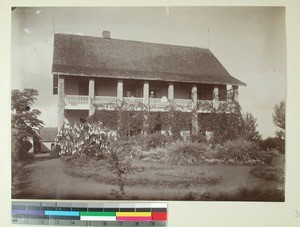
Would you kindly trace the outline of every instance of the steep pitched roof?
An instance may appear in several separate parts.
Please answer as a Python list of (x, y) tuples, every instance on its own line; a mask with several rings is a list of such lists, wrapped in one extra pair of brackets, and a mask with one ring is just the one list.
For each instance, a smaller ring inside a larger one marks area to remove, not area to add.
[(241, 85), (245, 86), (246, 84), (231, 76), (209, 49), (150, 43), (113, 39), (103, 39), (99, 37), (94, 37), (64, 34), (55, 34), (54, 41), (53, 65), (52, 70), (53, 74), (71, 75), (131, 79), (159, 80), (166, 81), (200, 83), (217, 84)]
[(47, 128), (42, 128), (39, 130), (39, 134), (41, 138), (41, 140), (45, 142), (49, 142), (54, 141), (57, 135), (58, 129), (53, 127), (54, 128), (51, 127)]

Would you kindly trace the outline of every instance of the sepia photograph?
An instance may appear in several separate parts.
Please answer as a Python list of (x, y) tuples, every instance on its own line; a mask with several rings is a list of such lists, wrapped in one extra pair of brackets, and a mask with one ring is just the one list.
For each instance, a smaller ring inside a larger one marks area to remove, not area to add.
[(285, 7), (196, 7), (178, 6), (158, 7), (12, 7), (11, 17), (11, 199), (109, 200), (220, 201), (285, 202), (285, 136), (287, 57), (286, 44)]

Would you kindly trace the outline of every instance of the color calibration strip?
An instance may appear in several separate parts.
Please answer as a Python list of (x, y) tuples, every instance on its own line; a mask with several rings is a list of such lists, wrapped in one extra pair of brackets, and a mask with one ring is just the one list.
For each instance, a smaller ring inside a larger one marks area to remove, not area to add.
[(12, 201), (12, 224), (19, 224), (41, 225), (56, 226), (105, 226), (109, 227), (126, 226), (167, 226), (167, 203), (89, 203), (76, 203), (46, 202)]

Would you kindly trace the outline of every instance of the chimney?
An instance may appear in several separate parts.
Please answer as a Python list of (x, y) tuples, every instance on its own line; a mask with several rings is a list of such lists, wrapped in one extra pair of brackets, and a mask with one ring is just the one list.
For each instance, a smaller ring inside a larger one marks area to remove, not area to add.
[(102, 38), (105, 39), (111, 39), (110, 36), (110, 31), (106, 31), (105, 29), (102, 33)]

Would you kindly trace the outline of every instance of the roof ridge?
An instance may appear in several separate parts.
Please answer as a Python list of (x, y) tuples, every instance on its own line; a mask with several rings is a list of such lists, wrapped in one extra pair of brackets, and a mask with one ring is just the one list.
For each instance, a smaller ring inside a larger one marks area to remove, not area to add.
[(170, 46), (177, 47), (185, 48), (189, 48), (196, 49), (194, 48), (200, 49), (206, 51), (207, 51), (212, 54), (212, 53), (209, 48), (200, 47), (192, 46), (185, 46), (177, 44), (161, 43), (157, 43), (145, 41), (132, 40), (120, 39), (111, 38), (109, 39), (103, 39), (102, 37), (98, 36), (83, 35), (79, 34), (61, 33), (55, 33), (55, 35), (75, 36), (82, 37), (98, 39), (102, 41), (104, 40), (109, 41), (109, 40), (116, 41), (121, 41), (135, 43), (147, 44), (156, 45)]

